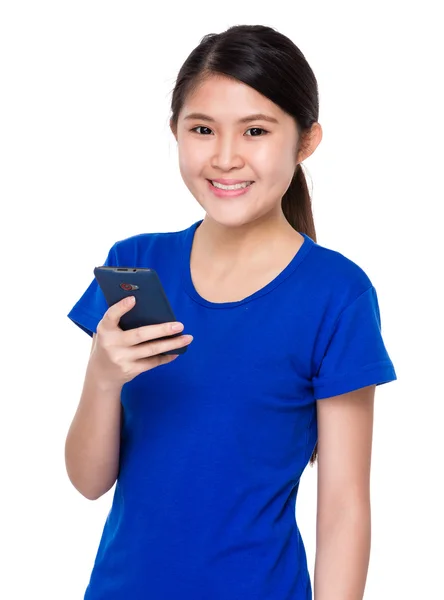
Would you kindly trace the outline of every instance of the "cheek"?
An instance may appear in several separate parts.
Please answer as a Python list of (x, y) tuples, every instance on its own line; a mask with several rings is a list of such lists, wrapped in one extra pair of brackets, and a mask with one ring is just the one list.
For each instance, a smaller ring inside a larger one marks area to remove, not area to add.
[(276, 176), (281, 176), (292, 168), (293, 160), (293, 151), (288, 141), (279, 137), (269, 143), (256, 144), (246, 156), (250, 160), (252, 165), (260, 172), (271, 177)]
[(270, 186), (276, 185), (292, 176), (292, 172), (294, 171), (294, 167), (289, 155), (278, 150), (274, 152), (266, 152), (260, 153), (252, 160), (251, 164), (257, 174), (264, 182), (268, 182)]
[(195, 175), (201, 172), (202, 168), (205, 164), (205, 154), (197, 148), (193, 143), (183, 143), (179, 148), (179, 167), (183, 176), (189, 175), (190, 176)]

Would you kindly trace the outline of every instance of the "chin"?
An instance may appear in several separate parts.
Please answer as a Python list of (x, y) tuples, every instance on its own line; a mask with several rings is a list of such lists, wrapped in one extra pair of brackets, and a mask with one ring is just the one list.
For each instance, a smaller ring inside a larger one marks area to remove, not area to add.
[(231, 209), (225, 210), (217, 210), (204, 208), (206, 215), (206, 220), (211, 222), (219, 226), (229, 228), (237, 228), (245, 226), (255, 221), (257, 217), (256, 215), (246, 214), (246, 212), (241, 210), (235, 210)]

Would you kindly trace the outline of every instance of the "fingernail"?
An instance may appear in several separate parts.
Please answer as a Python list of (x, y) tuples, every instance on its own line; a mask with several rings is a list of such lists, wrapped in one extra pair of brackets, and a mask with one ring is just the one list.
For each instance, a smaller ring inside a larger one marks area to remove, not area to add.
[(179, 331), (183, 329), (184, 325), (181, 323), (176, 323), (172, 325), (171, 329), (174, 331)]

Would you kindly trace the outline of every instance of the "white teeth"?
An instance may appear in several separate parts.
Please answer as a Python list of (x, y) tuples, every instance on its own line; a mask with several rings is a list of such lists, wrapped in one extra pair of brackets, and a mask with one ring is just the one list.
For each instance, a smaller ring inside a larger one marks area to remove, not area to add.
[(211, 182), (215, 188), (216, 187), (225, 190), (235, 190), (245, 188), (249, 186), (252, 182), (244, 182), (240, 184), (230, 185), (224, 185), (220, 183), (212, 181)]

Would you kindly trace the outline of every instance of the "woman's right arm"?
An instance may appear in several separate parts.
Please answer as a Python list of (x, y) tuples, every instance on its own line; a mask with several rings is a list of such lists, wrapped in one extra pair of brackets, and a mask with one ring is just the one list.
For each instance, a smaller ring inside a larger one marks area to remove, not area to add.
[(97, 334), (93, 334), (93, 342), (87, 367), (80, 401), (67, 435), (65, 446), (65, 462), (68, 475), (75, 488), (88, 499), (95, 500), (110, 490), (116, 481), (119, 469), (121, 420), (122, 408), (120, 396), (123, 385), (142, 372), (173, 361), (179, 355), (161, 355), (164, 352), (188, 345), (192, 340), (192, 336), (183, 335), (162, 340), (157, 338), (174, 335), (171, 323), (145, 326), (123, 332), (118, 325), (122, 315), (134, 306), (124, 299), (109, 308), (97, 328)]
[[(87, 367), (80, 401), (68, 433), (65, 446), (65, 458), (67, 473), (73, 485), (82, 495), (91, 500), (97, 499), (111, 489), (117, 479), (119, 465), (121, 416), (122, 411), (120, 397), (122, 386), (110, 385), (95, 375), (93, 363), (89, 362)], [(94, 332), (91, 353), (93, 352), (97, 336)]]

